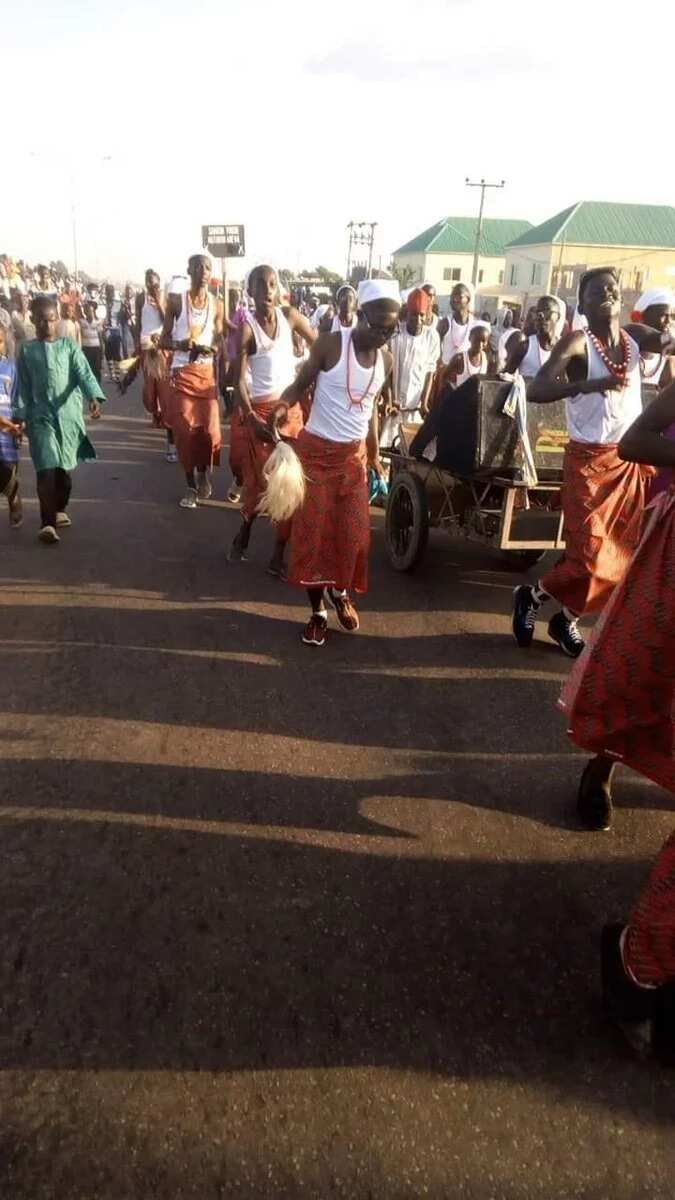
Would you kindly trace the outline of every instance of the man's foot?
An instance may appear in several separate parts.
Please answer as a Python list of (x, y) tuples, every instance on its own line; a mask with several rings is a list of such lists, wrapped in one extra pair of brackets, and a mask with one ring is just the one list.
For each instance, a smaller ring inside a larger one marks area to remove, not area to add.
[(650, 1053), (652, 1039), (652, 1022), (657, 994), (656, 990), (638, 987), (628, 975), (624, 966), (621, 945), (624, 926), (618, 923), (607, 925), (603, 928), (601, 938), (601, 974), (602, 1004), (607, 1015), (619, 1028), (633, 1050), (643, 1057)]
[(228, 561), (232, 563), (243, 561), (247, 561), (246, 554), (248, 543), (248, 539), (243, 539), (241, 531), (234, 539), (227, 556)]
[(586, 766), (582, 775), (577, 796), (577, 811), (582, 824), (591, 831), (608, 831), (611, 827), (613, 811), (612, 796), (612, 763), (609, 769), (605, 760), (593, 759)]
[(335, 610), (338, 621), (342, 628), (348, 632), (354, 632), (358, 630), (360, 625), (359, 617), (356, 609), (348, 595), (337, 592), (335, 589), (327, 588), (326, 590), (328, 599)]
[(327, 615), (324, 613), (312, 613), (312, 614), (302, 634), (302, 640), (304, 644), (319, 647), (325, 644), (327, 628)]
[(20, 529), (23, 523), (23, 514), (22, 501), (17, 491), (13, 499), (9, 504), (9, 523), (12, 530), (16, 530)]
[(536, 617), (541, 605), (534, 599), (534, 592), (531, 585), (521, 585), (514, 590), (512, 626), (513, 633), (519, 647), (524, 648), (529, 648), (534, 637)]
[(38, 535), (39, 540), (46, 545), (50, 545), (59, 543), (60, 539), (56, 531), (55, 527), (48, 525), (42, 527)]
[(210, 499), (212, 495), (212, 487), (207, 475), (206, 472), (198, 472), (198, 476), (197, 497), (199, 501), (206, 501)]
[(56, 528), (69, 528), (72, 524), (71, 517), (65, 512), (58, 512), (56, 515)]
[(549, 623), (548, 632), (551, 639), (557, 643), (564, 654), (571, 658), (578, 659), (585, 647), (585, 643), (579, 631), (577, 620), (566, 617), (562, 610), (554, 615)]
[(167, 463), (176, 464), (178, 461), (178, 455), (175, 446), (169, 446), (166, 452), (166, 459)]
[(188, 488), (185, 496), (180, 500), (179, 505), (181, 508), (188, 509), (197, 509), (197, 490), (193, 488)]
[(239, 503), (241, 498), (241, 492), (239, 488), (234, 484), (232, 484), (227, 494), (227, 499), (230, 503), (235, 504)]

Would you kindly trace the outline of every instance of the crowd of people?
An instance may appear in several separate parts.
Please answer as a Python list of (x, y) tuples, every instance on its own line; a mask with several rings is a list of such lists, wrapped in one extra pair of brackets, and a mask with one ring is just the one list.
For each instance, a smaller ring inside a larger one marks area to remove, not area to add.
[[(343, 631), (355, 633), (361, 623), (354, 597), (367, 591), (370, 524), (367, 472), (385, 477), (379, 449), (415, 434), (408, 452), (426, 454), (442, 411), (462, 402), (462, 389), (472, 378), (497, 373), (526, 387), (527, 404), (566, 402), (569, 439), (565, 452), (562, 494), (566, 542), (564, 556), (536, 582), (516, 588), (511, 626), (519, 648), (532, 646), (540, 608), (554, 601), (548, 634), (575, 665), (562, 700), (573, 740), (593, 755), (583, 774), (578, 795), (578, 815), (589, 830), (608, 830), (612, 815), (612, 781), (621, 761), (675, 792), (672, 634), (675, 602), (672, 565), (675, 542), (675, 338), (675, 297), (663, 289), (642, 295), (630, 322), (622, 326), (620, 278), (612, 268), (593, 268), (582, 277), (574, 314), (555, 295), (542, 296), (520, 325), (514, 313), (474, 314), (472, 289), (460, 283), (452, 291), (448, 316), (439, 317), (434, 288), (426, 283), (401, 294), (394, 279), (371, 279), (338, 288), (331, 306), (283, 294), (276, 270), (264, 264), (251, 271), (243, 292), (231, 291), (225, 303), (211, 285), (212, 262), (202, 250), (188, 260), (188, 274), (162, 290), (158, 274), (149, 268), (142, 291), (122, 295), (116, 321), (126, 331), (124, 388), (140, 370), (144, 405), (153, 424), (166, 431), (168, 459), (179, 462), (185, 483), (180, 507), (195, 510), (210, 497), (223, 445), (223, 419), (230, 419), (230, 501), (241, 503), (241, 523), (227, 556), (232, 564), (245, 559), (255, 520), (261, 512), (280, 513), (269, 571), (306, 591), (310, 610), (301, 641), (316, 649), (327, 642), (329, 606)], [(25, 433), (36, 472), (42, 543), (53, 545), (69, 522), (71, 471), (94, 454), (82, 410), (98, 420), (105, 397), (101, 384), (102, 341), (95, 343), (100, 297), (54, 295), (42, 273), (30, 303), (31, 335), (8, 340), (15, 327), (0, 326), (0, 481), (13, 530), (23, 522), (18, 477), (18, 442)], [(614, 1015), (634, 1031), (647, 1021), (658, 1054), (675, 1060), (675, 844), (670, 839), (628, 923), (605, 930), (602, 949), (605, 998)], [(593, 611), (602, 613), (586, 647), (577, 622)], [(659, 388), (658, 399), (643, 410), (641, 387), (644, 380)]]

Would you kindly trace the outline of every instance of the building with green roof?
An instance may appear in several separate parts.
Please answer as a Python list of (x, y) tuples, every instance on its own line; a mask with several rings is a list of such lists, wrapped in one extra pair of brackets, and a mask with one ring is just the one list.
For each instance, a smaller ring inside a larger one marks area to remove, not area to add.
[[(404, 285), (409, 286), (427, 281), (435, 285), (439, 296), (448, 295), (456, 282), (471, 282), (477, 223), (477, 217), (446, 217), (396, 250), (393, 256), (393, 267)], [(505, 247), (532, 228), (526, 220), (486, 218), (483, 222), (479, 250), (479, 286), (499, 285), (503, 280), (505, 265)]]
[(504, 285), (510, 292), (521, 296), (524, 305), (545, 292), (555, 292), (571, 302), (575, 299), (580, 275), (590, 267), (608, 265), (620, 270), (626, 308), (630, 307), (634, 298), (647, 287), (658, 286), (675, 287), (675, 208), (664, 205), (625, 204), (612, 202), (580, 201), (558, 213), (539, 225), (530, 227), (512, 239), (506, 249), (506, 267)]

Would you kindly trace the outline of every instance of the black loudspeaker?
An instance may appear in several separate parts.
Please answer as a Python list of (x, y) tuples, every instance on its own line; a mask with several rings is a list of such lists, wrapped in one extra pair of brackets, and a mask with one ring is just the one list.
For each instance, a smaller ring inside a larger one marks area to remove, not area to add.
[[(472, 377), (454, 391), (447, 389), (439, 399), (436, 465), (462, 476), (500, 474), (509, 477), (517, 473), (522, 465), (516, 421), (503, 413), (503, 406), (511, 386), (497, 379)], [(537, 470), (545, 479), (547, 472), (558, 473), (562, 468), (564, 447), (568, 439), (564, 401), (544, 405), (528, 404), (528, 431)]]

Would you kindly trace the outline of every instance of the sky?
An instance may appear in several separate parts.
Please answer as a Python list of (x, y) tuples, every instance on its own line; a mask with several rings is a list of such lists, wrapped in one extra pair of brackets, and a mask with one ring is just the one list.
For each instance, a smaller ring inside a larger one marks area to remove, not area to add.
[(505, 188), (487, 193), (486, 215), (540, 221), (580, 199), (657, 203), (675, 202), (671, 53), (675, 38), (675, 7), (670, 0), (651, 0), (645, 9), (650, 35), (640, 36), (635, 4), (620, 0), (569, 0), (564, 4), (482, 0), (343, 0), (334, 5), (275, 0), (32, 0), (29, 20), (4, 21), (3, 74), (9, 108), (0, 209), (0, 251), (32, 261), (58, 258), (73, 263), (72, 206), (74, 202), (79, 266), (96, 277), (138, 281), (149, 264), (166, 276), (184, 271), (188, 255), (200, 247), (202, 223), (244, 223), (248, 266), (264, 260), (294, 270), (322, 265), (345, 272), (348, 221), (377, 221), (375, 265), (387, 266), (394, 249), (446, 215), (473, 215), (479, 195), (464, 179), (506, 180)]

